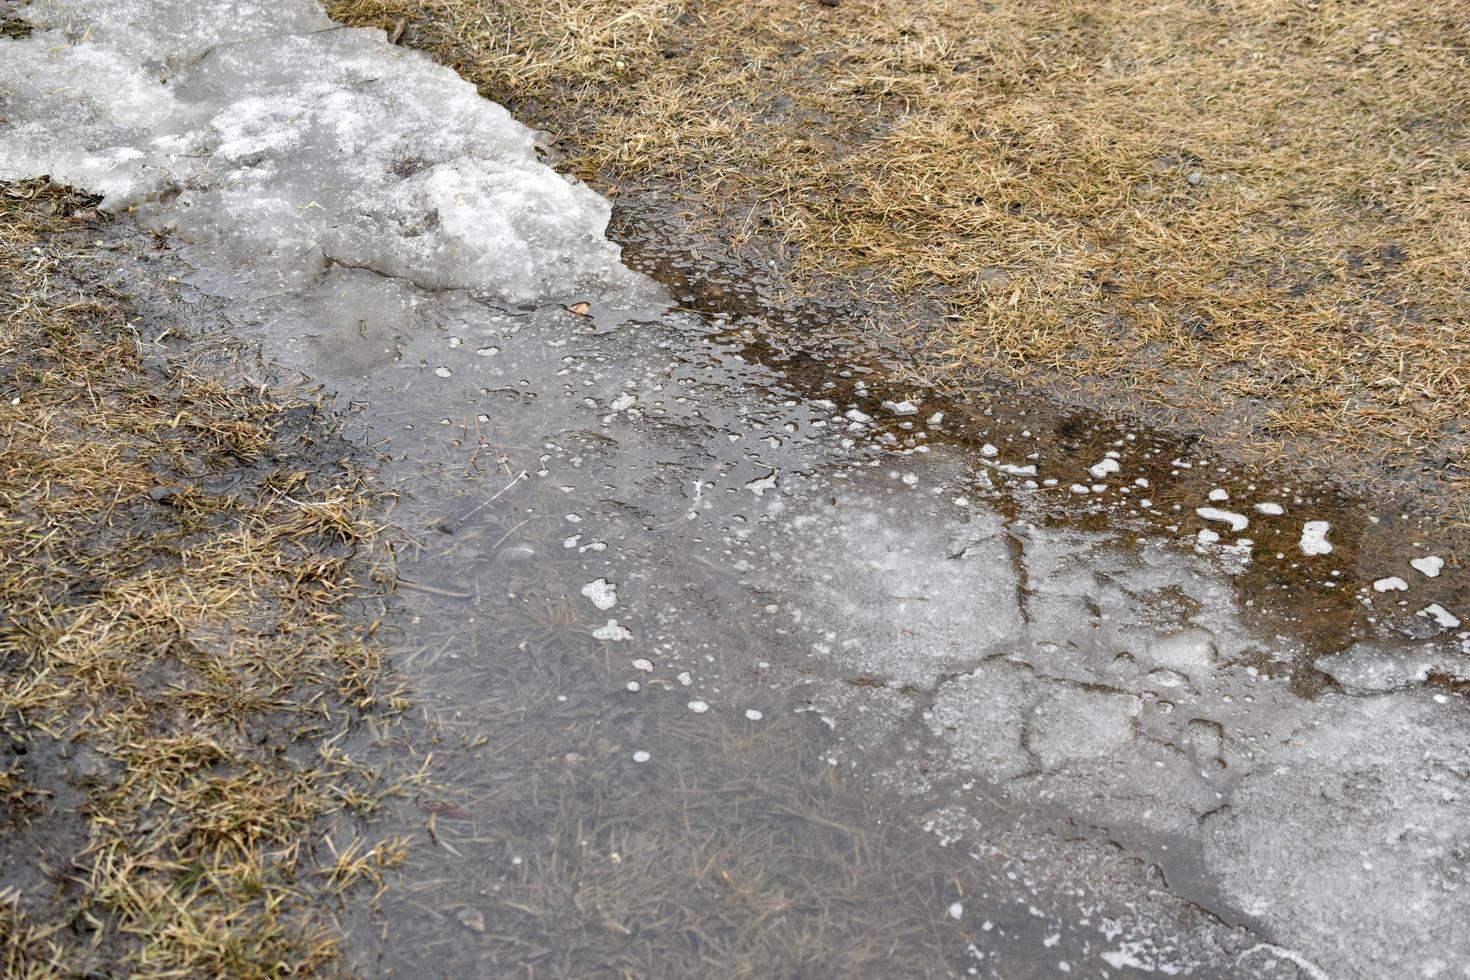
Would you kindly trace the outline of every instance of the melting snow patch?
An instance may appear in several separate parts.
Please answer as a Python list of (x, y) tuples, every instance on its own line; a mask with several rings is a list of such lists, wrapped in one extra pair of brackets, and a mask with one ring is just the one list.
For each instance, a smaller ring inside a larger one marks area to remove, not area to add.
[(1176, 975), (1181, 972), (1179, 966), (1160, 960), (1150, 949), (1151, 944), (1144, 942), (1124, 942), (1117, 951), (1102, 952), (1101, 958), (1115, 969), (1121, 970), (1126, 967), (1136, 969), (1162, 973), (1168, 975)]
[(888, 401), (883, 401), (883, 407), (898, 416), (908, 416), (917, 414), (920, 408), (911, 401), (905, 400), (900, 402)]
[(614, 607), (617, 600), (617, 586), (603, 578), (599, 578), (581, 587), (581, 594), (589, 599), (600, 610), (605, 611)]
[(687, 703), (688, 710), (697, 714), (702, 714), (707, 712), (709, 707), (705, 701), (701, 700), (693, 700)]
[(778, 482), (779, 471), (773, 470), (766, 476), (752, 480), (746, 483), (746, 488), (755, 495), (760, 497), (777, 486)]
[(1384, 593), (1390, 591), (1405, 591), (1409, 588), (1407, 582), (1401, 578), (1396, 576), (1390, 576), (1376, 580), (1371, 584), (1375, 592)]
[(1228, 524), (1233, 532), (1239, 532), (1245, 529), (1249, 524), (1249, 520), (1241, 514), (1212, 507), (1201, 507), (1196, 509), (1196, 512), (1202, 519)]
[(1262, 502), (1256, 504), (1255, 508), (1259, 513), (1269, 516), (1280, 516), (1285, 513), (1285, 509), (1281, 504), (1274, 502)]
[(1408, 650), (1371, 642), (1361, 642), (1341, 653), (1317, 658), (1314, 666), (1352, 692), (1388, 692), (1423, 684), (1432, 671), (1455, 677), (1465, 676), (1470, 670), (1470, 664), (1446, 651), (1431, 644)]
[(1237, 962), (1242, 961), (1258, 952), (1266, 952), (1273, 956), (1290, 961), (1305, 973), (1312, 980), (1330, 980), (1329, 976), (1325, 971), (1297, 952), (1272, 944), (1260, 943), (1239, 955)]
[(1439, 575), (1444, 565), (1443, 559), (1438, 556), (1431, 555), (1409, 560), (1409, 564), (1419, 572), (1427, 577), (1433, 578)]
[(1442, 606), (1436, 603), (1432, 603), (1420, 611), (1419, 615), (1430, 617), (1440, 626), (1447, 629), (1453, 629), (1461, 626), (1461, 621), (1454, 615)]
[(1326, 539), (1330, 529), (1330, 524), (1326, 521), (1310, 521), (1305, 523), (1300, 540), (1300, 548), (1304, 555), (1311, 556), (1317, 556), (1329, 554), (1333, 551), (1333, 545)]
[(240, 7), (194, 0), (132, 0), (103, 4), (58, 1), (30, 7), (31, 36), (7, 41), (0, 65), (0, 90), (7, 90), (7, 132), (0, 144), (0, 179), (50, 175), (54, 180), (103, 194), (106, 211), (136, 206), (140, 223), (196, 244), (219, 266), (251, 266), (258, 288), (304, 286), (319, 277), (325, 261), (431, 286), (484, 289), (518, 302), (541, 299), (619, 274), (618, 249), (603, 237), (610, 206), (588, 188), (568, 181), (537, 160), (534, 134), (452, 71), (387, 41), (382, 31), (340, 28), (310, 0), (279, 0)]
[(632, 753), (632, 758), (635, 763), (645, 763), (650, 760), (651, 756), (649, 752), (643, 750), (639, 750)]
[(606, 625), (593, 631), (593, 637), (600, 640), (615, 642), (619, 642), (631, 640), (633, 635), (630, 630), (620, 625), (615, 617), (607, 621)]
[(1121, 467), (1117, 459), (1110, 458), (1106, 458), (1089, 467), (1089, 472), (1095, 479), (1102, 479), (1110, 474), (1119, 472)]
[(1156, 663), (1188, 673), (1209, 669), (1218, 657), (1214, 635), (1203, 629), (1193, 628), (1155, 642), (1148, 647), (1148, 657)]

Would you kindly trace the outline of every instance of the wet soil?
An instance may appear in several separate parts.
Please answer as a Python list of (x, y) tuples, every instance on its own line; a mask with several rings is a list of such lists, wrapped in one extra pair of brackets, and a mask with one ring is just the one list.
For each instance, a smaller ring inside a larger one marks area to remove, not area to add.
[[(913, 758), (936, 782), (921, 798), (874, 780), (801, 686), (830, 677), (832, 670), (738, 613), (749, 601), (745, 574), (699, 544), (760, 499), (744, 488), (772, 470), (746, 457), (751, 423), (789, 440), (776, 462), (784, 474), (819, 466), (826, 452), (786, 431), (797, 389), (747, 361), (750, 345), (723, 326), (687, 316), (607, 331), (564, 310), (480, 307), (478, 336), (390, 330), (386, 357), (364, 366), (365, 349), (339, 350), (333, 332), (376, 328), (323, 323), (270, 349), (329, 388), (349, 434), (376, 455), (377, 482), (396, 529), (396, 582), (379, 631), (420, 706), (407, 733), (364, 732), (346, 746), (356, 753), (424, 766), (435, 787), (382, 815), (375, 829), (418, 841), (378, 910), (343, 908), (358, 970), (381, 975), (500, 973), (763, 976), (888, 975), (898, 961), (909, 975), (1044, 976), (1098, 954), (1098, 931), (1178, 936), (1199, 976), (1220, 973), (1255, 941), (1237, 911), (1170, 895), (1155, 859), (1064, 811), (1017, 810), (1013, 801), (979, 807), (939, 756)], [(108, 243), (119, 264), (110, 281), (140, 304), (143, 337), (183, 321), (202, 331), (277, 338), (280, 325), (194, 290), (187, 265), (121, 225)], [(607, 428), (596, 421), (630, 381), (648, 389), (633, 350), (669, 358), (655, 373), (682, 393), (649, 416)], [(621, 623), (651, 622), (628, 643), (595, 637), (603, 623), (582, 593), (608, 549), (618, 549)], [(545, 385), (575, 361), (597, 406), (580, 424), (545, 412), (556, 392)], [(986, 833), (965, 843), (938, 833), (947, 794), (986, 819)], [(922, 693), (853, 674), (843, 682), (913, 710)], [(689, 521), (691, 486), (703, 475), (741, 492), (705, 490), (721, 514)], [(474, 367), (477, 379), (465, 388), (452, 380)]]
[[(1307, 698), (1332, 685), (1311, 661), (1376, 628), (1354, 591), (1374, 553), (1402, 557), (1391, 532), (1374, 537), (1367, 504), (1284, 480), (1269, 482), (1193, 454), (1189, 442), (1119, 423), (1006, 400), (962, 406), (912, 387), (885, 388), (881, 369), (834, 352), (797, 354), (743, 311), (688, 312), (598, 315), (471, 303), (446, 324), (318, 322), (300, 334), (273, 312), (246, 312), (192, 289), (187, 265), (134, 241), (118, 250), (144, 262), (117, 273), (159, 326), (180, 319), (269, 338), (275, 352), (331, 389), (350, 432), (375, 452), (382, 495), (395, 501), (397, 581), (382, 628), (422, 707), (413, 735), (379, 739), (372, 752), (420, 760), (437, 787), (382, 817), (381, 828), (419, 841), (377, 913), (344, 909), (358, 969), (380, 975), (416, 975), (431, 961), (447, 974), (538, 971), (555, 975), (887, 975), (897, 961), (914, 975), (1055, 976), (1059, 963), (1089, 962), (1119, 933), (1160, 945), (1137, 962), (1187, 963), (1196, 975), (1238, 975), (1237, 960), (1271, 932), (1223, 897), (1187, 841), (1016, 795), (1016, 790), (962, 776), (925, 732), (939, 688), (884, 672), (836, 668), (746, 609), (781, 590), (758, 584), (722, 541), (756, 517), (762, 483), (778, 473), (783, 495), (822, 497), (822, 470), (930, 458), (982, 459), (988, 442), (1010, 460), (1040, 459), (1065, 493), (990, 469), (995, 481), (960, 481), (1008, 520), (1023, 518), (1044, 535), (1109, 529), (1195, 555), (1201, 523), (1192, 512), (1212, 488), (1247, 497), (1260, 485), (1297, 512), (1332, 520), (1336, 577), (1301, 561), (1292, 530), (1251, 530), (1293, 560), (1246, 562), (1233, 579), (1252, 622), (1293, 635), (1292, 655), (1240, 662)], [(1112, 446), (1129, 449), (1129, 478), (1146, 473), (1161, 517), (1065, 489)], [(873, 415), (861, 447), (845, 450), (816, 435), (813, 398)], [(882, 404), (897, 398), (923, 398), (922, 419), (941, 411), (956, 421), (917, 429)], [(618, 631), (590, 603), (585, 586), (599, 579), (616, 584)], [(1202, 601), (1181, 590), (1158, 601), (1181, 622), (1199, 614)], [(1290, 960), (1255, 953), (1250, 975), (1293, 975)], [(940, 686), (962, 676), (977, 660), (968, 655), (937, 676)], [(833, 680), (862, 701), (830, 697)]]
[[(1057, 526), (1090, 529), (1120, 526), (1177, 540), (1183, 548), (1194, 548), (1199, 530), (1215, 527), (1195, 513), (1213, 491), (1274, 496), (1331, 523), (1335, 547), (1328, 576), (1301, 559), (1295, 526), (1252, 526), (1257, 560), (1244, 566), (1236, 581), (1255, 607), (1262, 628), (1289, 633), (1303, 640), (1304, 656), (1290, 667), (1293, 690), (1306, 698), (1333, 682), (1310, 663), (1375, 635), (1382, 624), (1411, 641), (1434, 633), (1411, 609), (1374, 610), (1349, 583), (1403, 572), (1406, 557), (1427, 551), (1449, 557), (1442, 573), (1423, 594), (1426, 601), (1452, 606), (1470, 592), (1470, 528), (1442, 520), (1445, 508), (1421, 494), (1369, 497), (1353, 492), (1311, 462), (1287, 460), (1276, 466), (1248, 465), (1203, 444), (1203, 433), (1152, 426), (1130, 413), (1101, 406), (1083, 411), (1036, 392), (1005, 386), (974, 389), (956, 397), (924, 379), (921, 366), (893, 347), (879, 357), (852, 331), (877, 311), (851, 294), (793, 295), (778, 288), (779, 256), (747, 246), (739, 254), (704, 236), (691, 251), (682, 247), (693, 233), (664, 195), (649, 193), (617, 198), (609, 235), (623, 246), (627, 264), (661, 282), (684, 307), (721, 323), (720, 338), (806, 396), (860, 407), (888, 437), (911, 444), (913, 420), (893, 416), (882, 404), (912, 399), (923, 404), (924, 417), (939, 411), (948, 420), (941, 430), (924, 433), (930, 446), (948, 445), (976, 454), (986, 443), (1048, 460), (1055, 484), (1046, 488), (1042, 519)], [(1073, 486), (1097, 483), (1087, 469), (1123, 443), (1149, 449), (1129, 470), (1129, 478), (1149, 481), (1135, 496), (1152, 502), (1147, 511), (1070, 492)]]
[[(1196, 976), (1318, 976), (1317, 958), (1349, 977), (1433, 948), (1461, 949), (1452, 917), (1413, 913), (1464, 874), (1451, 814), (1464, 780), (1458, 634), (1418, 614), (1431, 600), (1464, 612), (1463, 542), (1406, 507), (1339, 494), (1309, 470), (1246, 470), (1175, 434), (1003, 388), (957, 401), (928, 385), (897, 351), (887, 361), (860, 354), (852, 331), (863, 313), (831, 298), (792, 300), (713, 243), (691, 255), (662, 202), (623, 200), (613, 226), (631, 266), (651, 275), (527, 305), (326, 261), (294, 290), (267, 290), (205, 242), (150, 237), (124, 218), (103, 231), (103, 283), (130, 296), (143, 345), (168, 346), (177, 332), (237, 339), (324, 388), (348, 438), (374, 458), (373, 490), (394, 526), (394, 575), (385, 579), (376, 634), (414, 690), (415, 716), (406, 731), (366, 723), (340, 743), (356, 756), (423, 772), (422, 788), (366, 822), (414, 842), (375, 908), (354, 901), (339, 908), (352, 966), (364, 975), (1057, 976), (1187, 972)], [(1398, 654), (1430, 646), (1451, 665), (1367, 695), (1338, 689), (1323, 662), (1370, 638)], [(1333, 553), (1307, 557), (1300, 538), (1305, 520), (1329, 522)], [(1329, 875), (1333, 887), (1273, 877), (1289, 853), (1311, 849), (1300, 873)], [(1439, 577), (1414, 576), (1407, 559), (1435, 551), (1448, 561)], [(1204, 506), (1239, 510), (1249, 525), (1229, 531)], [(1403, 598), (1372, 587), (1390, 573), (1412, 581)], [(1396, 896), (1367, 915), (1365, 894)]]

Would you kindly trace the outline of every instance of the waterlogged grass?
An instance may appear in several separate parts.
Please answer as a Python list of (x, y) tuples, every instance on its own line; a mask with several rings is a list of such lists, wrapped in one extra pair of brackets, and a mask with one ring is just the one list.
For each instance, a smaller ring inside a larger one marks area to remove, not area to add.
[(196, 358), (178, 337), (161, 346), (134, 329), (125, 303), (83, 273), (92, 202), (43, 182), (0, 185), (0, 704), (0, 826), (7, 842), (0, 867), (0, 971), (7, 976), (131, 975), (252, 977), (336, 970), (338, 938), (330, 899), (353, 887), (381, 885), (381, 871), (403, 859), (401, 841), (361, 838), (354, 829), (390, 789), (379, 772), (350, 758), (338, 744), (366, 715), (391, 716), (401, 705), (364, 612), (364, 596), (382, 587), (357, 576), (367, 565), (359, 553), (378, 532), (344, 452), (310, 402)]
[(335, 0), (330, 11), (349, 23), (379, 26), (429, 50), (562, 141), (576, 171), (607, 189), (645, 184), (676, 188), (675, 205), (699, 227), (739, 246), (759, 240), (793, 248), (792, 285), (863, 282), (879, 303), (868, 329), (878, 342), (908, 350), (927, 379), (961, 390), (998, 379), (1148, 413), (1157, 420), (1208, 431), (1235, 453), (1266, 458), (1301, 452), (1366, 481), (1465, 488), (1470, 477), (1470, 340), (1463, 328), (1470, 268), (1470, 130), (1466, 130), (1470, 29), (1455, 3), (1400, 1), (1200, 4), (1145, 0), (962, 3), (951, 0), (740, 3), (481, 0)]

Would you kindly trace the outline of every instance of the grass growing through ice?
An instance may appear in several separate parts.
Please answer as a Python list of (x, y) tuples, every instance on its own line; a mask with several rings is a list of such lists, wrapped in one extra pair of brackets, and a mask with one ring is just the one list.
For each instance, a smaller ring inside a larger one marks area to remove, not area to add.
[(1159, 421), (1207, 430), (1234, 451), (1265, 458), (1303, 449), (1357, 477), (1465, 488), (1470, 480), (1470, 340), (1464, 326), (1470, 267), (1470, 26), (1458, 4), (1436, 0), (1178, 2), (1174, 0), (1001, 0), (997, 3), (769, 0), (744, 3), (487, 0), (335, 0), (330, 11), (347, 22), (396, 29), (562, 140), (579, 172), (603, 185), (673, 185), (679, 210), (738, 245), (757, 236), (797, 248), (791, 281), (805, 288), (836, 280), (879, 284), (873, 334), (910, 352), (926, 377), (961, 389), (998, 379), (1040, 386), (1056, 395), (1147, 411)]
[(90, 202), (46, 183), (0, 185), (0, 698), (0, 827), (6, 841), (0, 872), (0, 971), (9, 976), (109, 974), (248, 977), (335, 970), (338, 941), (330, 898), (402, 858), (397, 841), (361, 841), (324, 856), (314, 842), (331, 826), (350, 829), (387, 789), (376, 772), (353, 761), (336, 744), (364, 714), (397, 708), (370, 625), (352, 614), (372, 584), (354, 581), (359, 549), (377, 533), (342, 448), (310, 404), (178, 355), (144, 357), (123, 301), (83, 273)]

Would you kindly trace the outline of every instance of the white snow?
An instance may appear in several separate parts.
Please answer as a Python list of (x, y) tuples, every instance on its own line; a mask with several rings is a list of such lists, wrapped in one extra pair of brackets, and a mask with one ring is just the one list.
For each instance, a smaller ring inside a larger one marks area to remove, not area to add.
[(1228, 524), (1233, 532), (1239, 532), (1245, 529), (1249, 524), (1249, 520), (1242, 514), (1213, 507), (1201, 507), (1196, 509), (1197, 515), (1206, 520)]
[(1396, 576), (1388, 576), (1374, 581), (1372, 584), (1374, 591), (1381, 593), (1392, 591), (1406, 591), (1409, 587), (1407, 582), (1401, 578)]
[(1317, 556), (1329, 554), (1333, 551), (1333, 545), (1326, 539), (1330, 529), (1330, 524), (1326, 521), (1308, 521), (1304, 525), (1300, 541), (1300, 548), (1304, 555), (1311, 556)]
[(1444, 567), (1444, 560), (1435, 554), (1418, 558), (1411, 559), (1409, 563), (1412, 567), (1427, 577), (1433, 578), (1438, 576)]
[(605, 626), (598, 628), (592, 632), (593, 637), (600, 640), (615, 642), (619, 642), (631, 640), (633, 635), (630, 630), (620, 625), (615, 617), (608, 620)]
[(1261, 514), (1269, 516), (1282, 516), (1285, 512), (1285, 508), (1279, 503), (1267, 501), (1258, 503), (1254, 505), (1255, 509)]
[(617, 600), (617, 587), (615, 583), (610, 583), (604, 578), (599, 578), (581, 587), (581, 594), (589, 599), (598, 610), (605, 611), (614, 607)]
[(775, 488), (778, 484), (779, 472), (774, 470), (765, 476), (754, 479), (746, 483), (746, 488), (753, 494), (758, 497), (764, 496), (766, 492)]
[(1119, 461), (1113, 458), (1105, 458), (1089, 467), (1089, 472), (1095, 479), (1104, 479), (1108, 474), (1119, 472), (1121, 467)]
[(545, 298), (620, 274), (617, 248), (602, 237), (610, 212), (605, 200), (538, 162), (533, 134), (452, 71), (387, 41), (382, 31), (336, 28), (313, 0), (236, 0), (224, 14), (217, 5), (189, 0), (118, 0), (104, 4), (43, 0), (25, 8), (35, 33), (7, 41), (0, 65), (0, 179), (40, 176), (103, 194), (108, 211), (136, 206), (139, 222), (192, 243), (220, 266), (250, 266), (256, 294), (309, 285), (335, 266), (360, 268), (434, 287), (472, 287), (518, 302)]
[(1440, 626), (1447, 629), (1454, 629), (1461, 625), (1461, 620), (1438, 603), (1431, 603), (1422, 610), (1418, 615), (1430, 617)]

